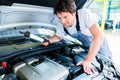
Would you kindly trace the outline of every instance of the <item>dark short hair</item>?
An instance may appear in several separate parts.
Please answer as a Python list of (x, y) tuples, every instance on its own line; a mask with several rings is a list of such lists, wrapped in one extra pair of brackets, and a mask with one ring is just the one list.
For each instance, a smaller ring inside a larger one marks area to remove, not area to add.
[(73, 0), (58, 0), (58, 1), (54, 7), (54, 12), (55, 14), (63, 12), (70, 12), (71, 13), (76, 12), (76, 8), (75, 1)]

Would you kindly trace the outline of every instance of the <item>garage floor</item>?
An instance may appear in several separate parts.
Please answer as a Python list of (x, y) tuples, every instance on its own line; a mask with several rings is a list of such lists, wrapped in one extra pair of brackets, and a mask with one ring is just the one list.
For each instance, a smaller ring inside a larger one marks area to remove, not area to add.
[(104, 33), (108, 41), (109, 47), (113, 55), (113, 60), (119, 69), (120, 71), (120, 30), (105, 30)]

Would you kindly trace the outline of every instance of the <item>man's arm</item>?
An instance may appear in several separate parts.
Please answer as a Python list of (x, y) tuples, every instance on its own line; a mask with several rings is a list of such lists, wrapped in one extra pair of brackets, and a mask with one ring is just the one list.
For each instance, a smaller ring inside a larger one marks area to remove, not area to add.
[(90, 31), (93, 36), (93, 39), (91, 44), (90, 47), (88, 54), (85, 59), (84, 61), (78, 63), (77, 65), (83, 65), (83, 68), (86, 73), (89, 74), (93, 71), (94, 73), (94, 70), (91, 64), (91, 63), (97, 54), (99, 50), (101, 45), (102, 45), (104, 39), (102, 31), (100, 28), (101, 27), (97, 24), (99, 23), (97, 23), (93, 24), (90, 28)]
[(97, 54), (99, 50), (101, 45), (102, 45), (104, 39), (102, 30), (101, 29), (99, 25), (97, 24), (99, 23), (96, 23), (92, 25), (90, 29), (91, 34), (93, 35), (93, 39), (91, 44), (90, 47), (87, 57), (84, 59), (87, 61), (92, 62), (92, 61)]

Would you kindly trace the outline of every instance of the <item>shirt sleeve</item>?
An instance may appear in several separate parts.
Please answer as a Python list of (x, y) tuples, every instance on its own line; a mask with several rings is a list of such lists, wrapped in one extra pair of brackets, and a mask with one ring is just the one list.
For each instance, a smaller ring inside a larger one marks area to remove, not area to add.
[(81, 14), (84, 16), (82, 16), (84, 20), (84, 24), (85, 24), (87, 28), (89, 28), (94, 24), (98, 22), (97, 18), (95, 14), (96, 13), (93, 13), (89, 10), (83, 10)]

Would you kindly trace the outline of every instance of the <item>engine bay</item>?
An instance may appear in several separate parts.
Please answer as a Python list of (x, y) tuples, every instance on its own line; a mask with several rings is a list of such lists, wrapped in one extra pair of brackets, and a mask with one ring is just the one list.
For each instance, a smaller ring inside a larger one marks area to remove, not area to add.
[[(94, 80), (101, 79), (99, 80), (105, 79), (120, 80), (116, 78), (119, 77), (116, 73), (115, 69), (111, 64), (109, 65), (103, 62), (100, 62), (99, 57), (98, 57), (94, 60), (92, 64), (93, 64), (95, 71), (95, 73), (93, 73), (90, 75), (88, 75), (83, 71), (82, 66), (76, 66), (76, 61), (75, 57), (79, 57), (80, 60), (82, 60), (85, 58), (87, 51), (82, 48), (77, 44), (70, 44), (64, 42), (66, 41), (62, 40), (62, 41), (52, 44), (46, 47), (38, 44), (38, 42), (34, 44), (31, 46), (24, 48), (27, 44), (22, 45), (22, 50), (23, 48), (25, 49), (23, 50), (17, 51), (13, 51), (18, 53), (14, 53), (12, 52), (12, 55), (13, 56), (5, 57), (4, 55), (4, 60), (2, 57), (1, 60), (2, 60), (1, 63), (2, 64), (3, 61), (7, 63), (5, 68), (1, 64), (1, 67), (0, 72), (2, 72), (1, 75), (1, 80), (6, 80), (10, 79), (15, 80), (52, 80)], [(10, 47), (9, 49), (8, 53), (10, 51)], [(17, 54), (15, 55), (13, 55), (13, 54)], [(20, 46), (19, 49), (21, 48)], [(105, 70), (104, 68), (105, 65)], [(1, 47), (0, 49), (2, 49)], [(103, 71), (102, 69), (103, 67)], [(33, 46), (34, 45), (34, 48)], [(109, 73), (111, 74), (108, 74)]]

